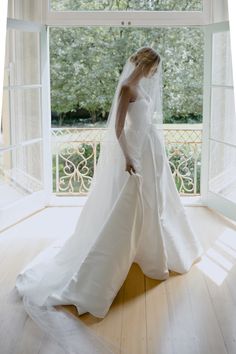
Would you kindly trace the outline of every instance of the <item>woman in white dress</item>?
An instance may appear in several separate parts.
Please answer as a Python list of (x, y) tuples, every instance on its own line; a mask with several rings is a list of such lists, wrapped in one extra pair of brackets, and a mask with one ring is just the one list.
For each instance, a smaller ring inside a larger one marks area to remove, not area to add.
[[(99, 318), (105, 317), (116, 295), (123, 283), (133, 262), (137, 262), (145, 275), (154, 279), (166, 280), (169, 276), (169, 269), (182, 274), (189, 271), (193, 263), (200, 259), (203, 249), (190, 225), (173, 179), (166, 154), (163, 136), (161, 64), (161, 57), (152, 47), (141, 47), (127, 60), (119, 80), (108, 119), (106, 134), (102, 142), (99, 158), (86, 203), (81, 213), (73, 234), (63, 244), (57, 243), (42, 252), (19, 273), (16, 280), (16, 287), (19, 294), (23, 297), (26, 308), (31, 317), (37, 319), (36, 309), (45, 306), (49, 309), (53, 306), (70, 304), (76, 306), (79, 315), (88, 312)], [(36, 307), (29, 307), (30, 302)]]

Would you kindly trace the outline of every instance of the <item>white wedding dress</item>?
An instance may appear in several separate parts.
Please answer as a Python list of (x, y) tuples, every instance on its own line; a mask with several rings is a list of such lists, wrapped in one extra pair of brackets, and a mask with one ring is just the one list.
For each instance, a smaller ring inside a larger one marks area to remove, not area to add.
[[(184, 273), (189, 271), (193, 263), (200, 259), (203, 252), (201, 244), (191, 228), (179, 195), (173, 180), (165, 150), (160, 140), (155, 124), (151, 122), (149, 111), (152, 103), (150, 97), (141, 95), (129, 105), (124, 128), (128, 143), (129, 153), (133, 160), (137, 173), (130, 175), (125, 169), (125, 165), (115, 173), (116, 178), (112, 180), (106, 179), (107, 188), (112, 188), (115, 199), (107, 202), (104, 188), (97, 188), (90, 194), (78, 221), (73, 234), (62, 244), (56, 243), (44, 250), (19, 273), (16, 280), (16, 288), (21, 295), (25, 295), (39, 305), (74, 304), (80, 314), (88, 312), (97, 317), (103, 318), (107, 313), (116, 295), (123, 283), (133, 262), (138, 263), (145, 275), (151, 278), (163, 280), (169, 278), (169, 269), (179, 273)], [(114, 169), (118, 168), (114, 158)]]

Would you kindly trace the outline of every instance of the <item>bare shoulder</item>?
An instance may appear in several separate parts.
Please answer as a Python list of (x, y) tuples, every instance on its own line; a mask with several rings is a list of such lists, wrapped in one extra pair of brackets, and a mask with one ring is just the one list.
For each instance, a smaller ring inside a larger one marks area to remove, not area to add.
[(136, 92), (135, 87), (134, 87), (130, 84), (124, 81), (121, 86), (120, 92), (120, 96), (122, 96), (131, 99), (129, 98), (134, 98), (132, 97), (136, 96)]
[(132, 94), (132, 89), (130, 85), (126, 83), (124, 83), (121, 85), (120, 94), (121, 95), (126, 95), (130, 96), (131, 92)]

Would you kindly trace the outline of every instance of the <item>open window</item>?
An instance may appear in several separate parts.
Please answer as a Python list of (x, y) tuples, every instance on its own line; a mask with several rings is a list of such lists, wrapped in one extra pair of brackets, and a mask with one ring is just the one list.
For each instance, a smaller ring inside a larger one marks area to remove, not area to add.
[(202, 174), (201, 187), (203, 200), (206, 205), (236, 220), (236, 121), (234, 95), (230, 39), (229, 22), (223, 22), (206, 26), (205, 32), (205, 62), (204, 105), (203, 141), (202, 158)]
[(8, 18), (7, 27), (3, 92), (1, 124), (0, 159), (0, 225), (2, 229), (45, 206), (49, 198), (51, 189), (50, 182), (51, 178), (50, 153), (50, 117), (47, 110), (49, 99), (47, 43), (45, 27), (37, 23)]

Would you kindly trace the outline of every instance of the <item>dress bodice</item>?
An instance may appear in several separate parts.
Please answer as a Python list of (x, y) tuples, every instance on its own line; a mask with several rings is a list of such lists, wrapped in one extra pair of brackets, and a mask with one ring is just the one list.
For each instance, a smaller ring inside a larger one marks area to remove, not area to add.
[(124, 129), (128, 145), (129, 153), (130, 157), (136, 162), (136, 167), (138, 167), (142, 148), (145, 137), (148, 132), (150, 126), (151, 120), (151, 108), (152, 102), (150, 97), (146, 95), (147, 96), (137, 97), (136, 101), (129, 103)]
[(134, 129), (141, 129), (147, 125), (151, 122), (150, 109), (152, 104), (152, 100), (146, 93), (142, 95), (139, 94), (137, 98), (134, 102), (129, 102), (126, 120), (128, 126), (131, 125), (133, 130)]

